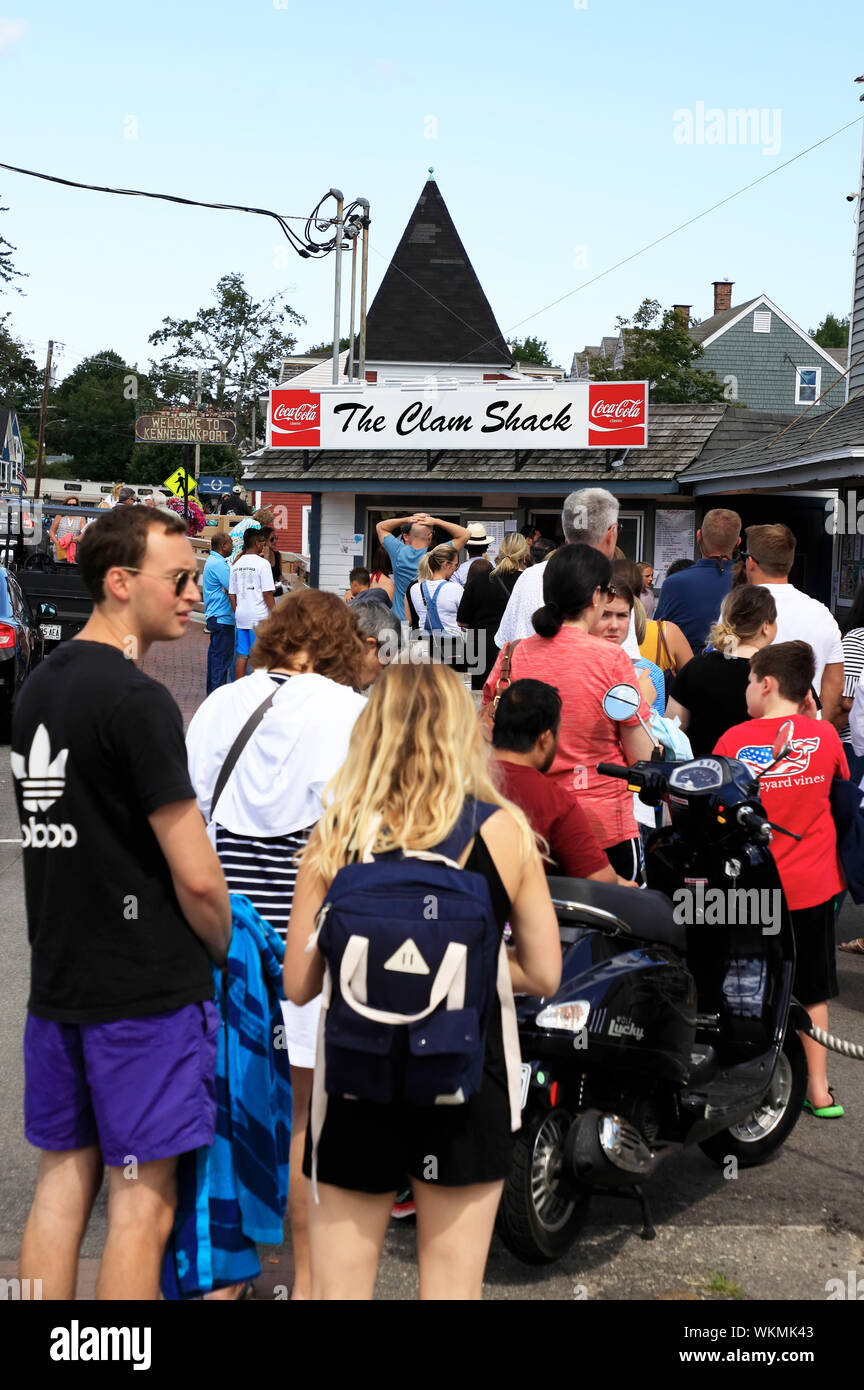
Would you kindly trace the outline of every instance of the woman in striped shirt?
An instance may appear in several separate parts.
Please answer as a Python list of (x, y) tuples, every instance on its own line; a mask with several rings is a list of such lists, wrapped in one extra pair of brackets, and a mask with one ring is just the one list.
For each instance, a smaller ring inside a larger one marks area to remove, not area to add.
[[(292, 904), (298, 857), (322, 813), (322, 789), (344, 762), (354, 724), (366, 701), (356, 690), (366, 683), (365, 648), (353, 614), (336, 595), (306, 589), (289, 595), (258, 628), (250, 663), (256, 668), (250, 676), (215, 690), (196, 713), (186, 734), (190, 776), (230, 891), (246, 895), (284, 940)], [(309, 1297), (309, 1265), (302, 1161), (314, 1062), (319, 999), (301, 1007), (283, 1003), (285, 1034), (292, 1079), (292, 1128), (289, 1183), (289, 1205), (295, 1273), (294, 1297)], [(247, 719), (272, 695), (272, 703), (245, 744), (211, 815), (211, 804), (218, 775)]]

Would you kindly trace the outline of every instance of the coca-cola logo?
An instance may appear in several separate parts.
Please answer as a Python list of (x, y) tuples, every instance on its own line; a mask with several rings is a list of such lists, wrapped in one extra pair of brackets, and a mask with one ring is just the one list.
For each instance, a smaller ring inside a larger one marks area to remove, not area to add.
[(636, 419), (641, 421), (644, 407), (644, 401), (636, 399), (617, 401), (607, 401), (601, 399), (592, 404), (590, 414), (592, 418)]
[(588, 418), (588, 447), (643, 447), (647, 442), (647, 385), (643, 383), (589, 383)]
[(273, 413), (273, 421), (283, 429), (297, 428), (308, 423), (317, 423), (320, 413), (320, 404), (316, 405), (308, 404), (293, 406), (281, 404), (275, 407)]
[(270, 424), (271, 445), (275, 447), (320, 448), (321, 403), (319, 393), (300, 390), (285, 389), (273, 391), (272, 398)]

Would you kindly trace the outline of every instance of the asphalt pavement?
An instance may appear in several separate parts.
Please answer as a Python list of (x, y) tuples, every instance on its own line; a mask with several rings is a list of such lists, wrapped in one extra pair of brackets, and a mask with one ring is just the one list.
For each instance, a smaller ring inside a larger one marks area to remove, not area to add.
[[(641, 1241), (639, 1206), (631, 1200), (595, 1198), (584, 1233), (569, 1255), (556, 1265), (538, 1270), (522, 1266), (495, 1240), (486, 1272), (487, 1299), (738, 1299), (825, 1300), (828, 1279), (864, 1276), (864, 1064), (832, 1055), (828, 1075), (847, 1111), (844, 1120), (830, 1122), (804, 1114), (776, 1159), (729, 1180), (699, 1150), (670, 1158), (646, 1185), (658, 1238)], [(3, 964), (4, 1006), (0, 1014), (0, 1277), (13, 1274), (34, 1184), (37, 1156), (24, 1139), (22, 1113), (23, 1074), (21, 1048), (28, 984), (28, 957), (19, 836), (7, 747), (0, 747), (0, 954)], [(392, 1223), (381, 1263), (376, 1296), (386, 1299), (409, 1299), (417, 1296), (413, 1225)], [(864, 1044), (864, 958), (838, 954), (840, 998), (830, 1006), (830, 1029), (837, 1035)], [(106, 1227), (104, 1197), (99, 1200), (83, 1247), (79, 1296), (90, 1294)], [(290, 1282), (290, 1244), (264, 1252), (260, 1297), (283, 1297)], [(838, 940), (864, 935), (864, 909), (846, 904), (839, 923)]]

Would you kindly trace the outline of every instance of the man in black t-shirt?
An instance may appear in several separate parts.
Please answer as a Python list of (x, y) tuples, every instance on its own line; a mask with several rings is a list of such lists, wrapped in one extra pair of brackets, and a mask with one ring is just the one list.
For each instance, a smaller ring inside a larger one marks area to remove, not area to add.
[(156, 1299), (163, 1251), (173, 1223), (177, 1155), (213, 1142), (215, 1049), (218, 1024), (210, 960), (225, 963), (231, 930), (228, 892), (188, 778), (181, 714), (169, 693), (135, 666), (153, 642), (182, 637), (199, 594), (195, 581), (195, 560), (181, 519), (148, 507), (117, 507), (87, 528), (78, 547), (78, 566), (96, 607), (78, 637), (60, 646), (28, 679), (15, 705), (11, 763), (20, 818), (32, 976), (25, 1035), (25, 1127), (28, 1140), (42, 1151), (38, 1182), (22, 1245), (21, 1275), (41, 1279), (45, 1298), (74, 1299), (79, 1248), (106, 1164), (109, 1168), (109, 1228), (97, 1286), (97, 1298)]

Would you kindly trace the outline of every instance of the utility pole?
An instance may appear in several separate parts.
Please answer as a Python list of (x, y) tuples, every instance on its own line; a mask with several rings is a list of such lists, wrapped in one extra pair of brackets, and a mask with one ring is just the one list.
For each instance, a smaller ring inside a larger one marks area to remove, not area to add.
[(39, 499), (41, 487), (42, 464), (48, 393), (50, 381), (51, 367), (54, 343), (51, 339), (48, 344), (47, 354), (41, 401), (34, 489), (34, 499)]
[(334, 326), (334, 335), (332, 361), (332, 383), (337, 386), (339, 379), (339, 352), (340, 330), (341, 289), (343, 223), (344, 196), (341, 190), (334, 188), (329, 193), (337, 200), (337, 211), (335, 221), (335, 243)]
[[(200, 443), (196, 442), (195, 446), (194, 465), (194, 473), (196, 485), (196, 492), (199, 481), (200, 473)], [(196, 387), (196, 411), (200, 410), (202, 389), (202, 370), (199, 366), (197, 370)]]
[(348, 369), (350, 378), (353, 379), (355, 375), (355, 364), (354, 359), (355, 337), (354, 329), (355, 317), (356, 276), (357, 260), (357, 237), (355, 233), (351, 240), (351, 253), (352, 257), (351, 266), (350, 311), (349, 342)]

